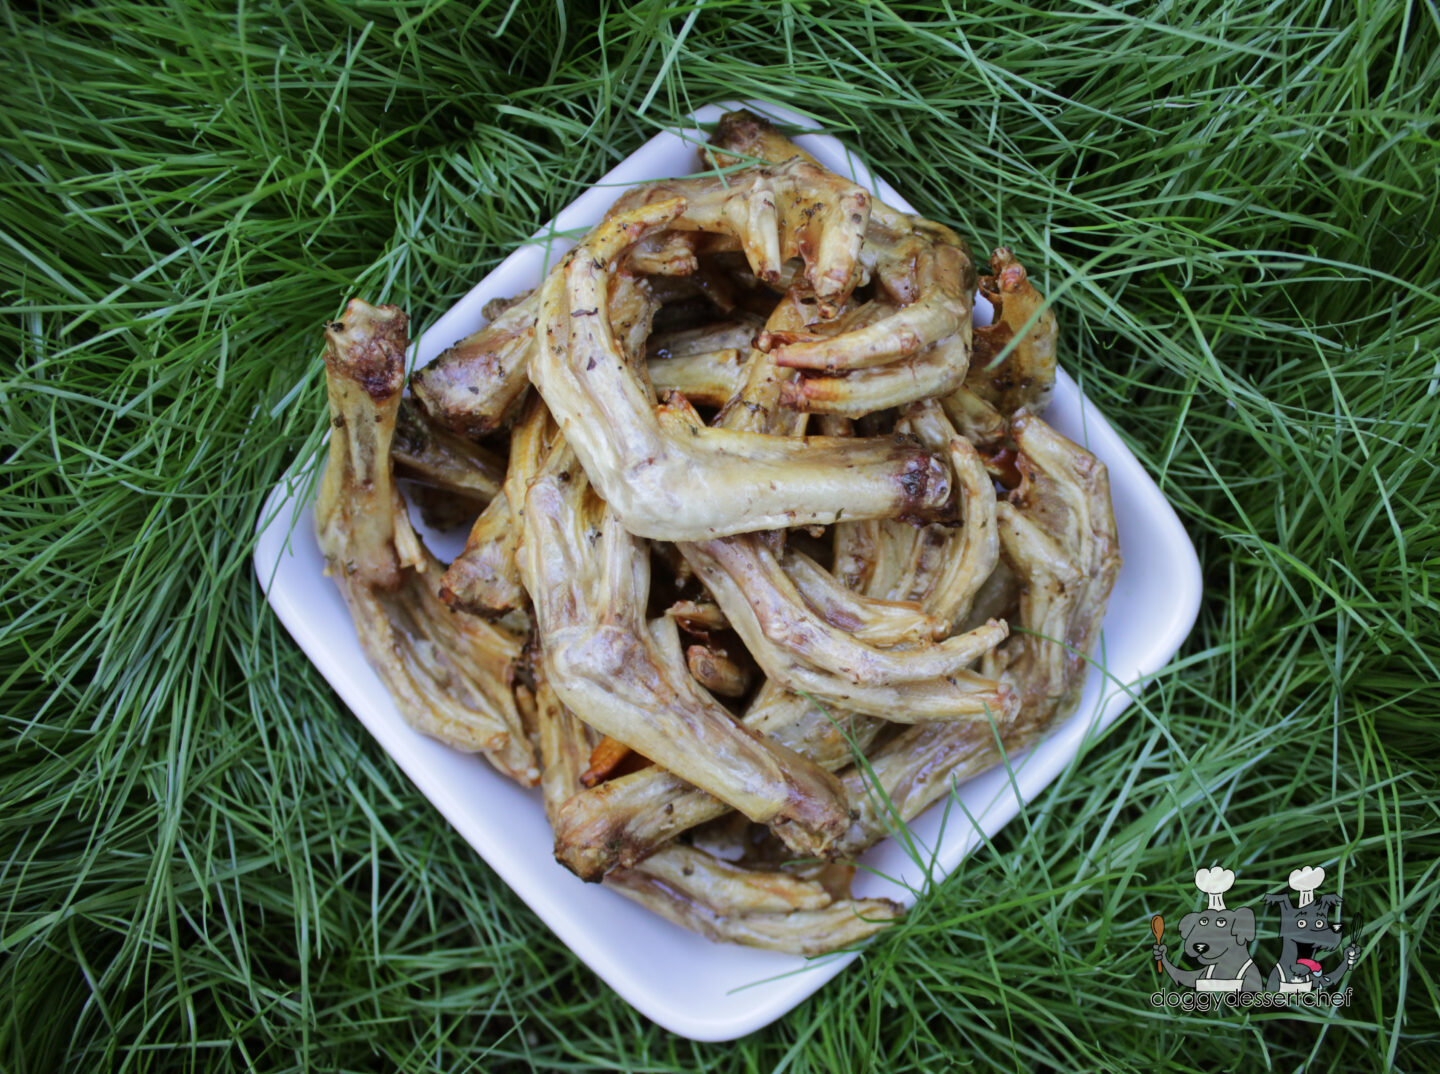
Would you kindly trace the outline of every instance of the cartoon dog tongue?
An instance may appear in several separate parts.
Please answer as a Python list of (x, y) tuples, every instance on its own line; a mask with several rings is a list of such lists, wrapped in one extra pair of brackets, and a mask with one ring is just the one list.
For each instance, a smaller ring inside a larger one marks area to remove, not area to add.
[(1300, 958), (1296, 960), (1296, 965), (1307, 969), (1314, 974), (1319, 974), (1321, 971), (1321, 966), (1319, 962), (1313, 959), (1307, 958)]

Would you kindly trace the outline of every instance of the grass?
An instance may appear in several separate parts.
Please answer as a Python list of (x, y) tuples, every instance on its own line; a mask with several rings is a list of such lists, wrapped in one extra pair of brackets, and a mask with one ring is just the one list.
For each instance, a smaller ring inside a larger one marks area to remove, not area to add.
[[(739, 1071), (1431, 1068), (1437, 1040), (1437, 767), (1440, 438), (1440, 122), (1440, 13), (1433, 2), (1141, 4), (601, 4), (288, 3), (118, 2), (0, 7), (9, 75), (0, 120), (0, 326), (9, 360), (0, 372), (4, 574), (0, 574), (0, 991), (0, 1068), (15, 1071), (158, 1068)], [(1013, 244), (1058, 304), (1063, 358), (1173, 500), (1201, 554), (1207, 594), (1197, 629), (1171, 668), (1074, 768), (842, 976), (774, 1026), (731, 1046), (696, 1045), (651, 1026), (599, 983), (428, 807), (337, 701), (267, 611), (247, 562), (262, 496), (323, 431), (318, 325), (352, 293), (403, 304), (423, 328), (529, 232), (651, 133), (694, 106), (742, 94), (815, 111), (924, 210), (989, 245)], [(1194, 869), (1219, 862), (1240, 872), (1233, 902), (1254, 905), (1295, 867), (1323, 863), (1365, 935), (1352, 1006), (1332, 1013), (1215, 1015), (1151, 1009), (1148, 918), (1194, 907)]]

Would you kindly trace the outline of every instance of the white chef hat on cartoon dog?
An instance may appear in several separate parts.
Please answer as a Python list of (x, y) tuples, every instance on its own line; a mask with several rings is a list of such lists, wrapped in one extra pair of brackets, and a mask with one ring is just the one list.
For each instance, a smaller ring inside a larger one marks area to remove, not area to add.
[(1235, 875), (1232, 870), (1216, 867), (1198, 870), (1195, 876), (1195, 886), (1208, 897), (1208, 910), (1225, 910), (1223, 895), (1233, 886)]
[(1305, 907), (1314, 901), (1315, 892), (1324, 881), (1326, 873), (1322, 867), (1307, 867), (1292, 871), (1289, 876), (1289, 887), (1298, 893), (1298, 907)]

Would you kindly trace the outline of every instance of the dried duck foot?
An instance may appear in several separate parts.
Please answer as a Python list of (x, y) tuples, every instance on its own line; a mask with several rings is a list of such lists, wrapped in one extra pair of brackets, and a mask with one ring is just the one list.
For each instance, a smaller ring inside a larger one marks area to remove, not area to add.
[[(615, 867), (634, 866), (681, 833), (729, 812), (729, 806), (664, 768), (654, 765), (570, 796), (553, 820), (556, 836), (556, 856), (584, 879), (597, 879)], [(884, 725), (882, 720), (831, 713), (823, 706), (766, 682), (748, 708), (742, 722), (746, 730), (797, 753), (829, 772), (851, 763), (857, 750), (866, 750)]]
[(616, 216), (592, 233), (547, 280), (542, 292), (542, 330), (532, 376), (592, 481), (628, 530), (637, 535), (667, 540), (698, 539), (730, 533), (832, 522), (838, 517), (945, 517), (951, 509), (949, 473), (937, 459), (909, 445), (883, 441), (780, 437), (707, 427), (663, 410), (658, 415), (651, 396), (626, 363), (602, 314), (610, 264), (648, 230), (666, 225), (684, 210), (684, 201), (670, 201)]
[(778, 744), (737, 727), (729, 713), (695, 682), (685, 664), (674, 619), (664, 617), (645, 623), (651, 557), (643, 543), (623, 529), (610, 510), (593, 493), (575, 457), (564, 444), (558, 444), (528, 490), (520, 557), (521, 574), (534, 604), (546, 677), (567, 707), (598, 732), (614, 738), (737, 809), (754, 821), (769, 824), (787, 843), (809, 853), (821, 849), (846, 822), (847, 810), (832, 776)]
[(350, 302), (342, 319), (327, 325), (326, 371), (332, 426), (328, 463), (315, 511), (320, 548), (349, 608), (367, 659), (390, 691), (403, 717), (416, 729), (464, 750), (482, 752), (498, 769), (529, 786), (540, 776), (511, 689), (521, 646), (520, 637), (475, 617), (452, 612), (438, 597), (439, 566), (410, 527), (403, 499), (392, 478), (390, 452), (403, 382), (406, 318), (396, 307), (371, 307), (357, 299)]
[(1021, 698), (1018, 716), (1010, 722), (918, 725), (902, 732), (869, 756), (869, 772), (854, 767), (844, 776), (856, 818), (837, 850), (853, 856), (886, 835), (895, 823), (908, 821), (960, 783), (1035, 742), (1078, 704), (1088, 664), (1120, 562), (1105, 467), (1092, 454), (1056, 433), (1038, 419), (1023, 414), (1016, 420), (1016, 436), (1028, 484), (996, 509), (1001, 553), (1020, 590), (1019, 631), (1004, 647), (986, 657), (982, 670), (1007, 682)]
[(718, 942), (728, 942), (806, 956), (817, 955), (858, 944), (904, 916), (903, 906), (886, 899), (835, 898), (821, 883), (783, 872), (752, 870), (717, 859), (696, 848), (674, 845), (664, 848), (635, 868), (618, 870), (606, 877), (606, 885), (675, 923)]
[[(1056, 375), (1057, 322), (1052, 311), (1045, 306), (1044, 298), (1029, 281), (1024, 267), (1007, 247), (999, 247), (992, 253), (991, 275), (980, 277), (980, 290), (995, 307), (995, 315), (990, 325), (974, 329), (974, 352), (964, 385), (1007, 417), (1024, 408), (1037, 415), (1045, 410), (1052, 398)], [(1001, 360), (1000, 356), (1008, 345), (1012, 350)]]

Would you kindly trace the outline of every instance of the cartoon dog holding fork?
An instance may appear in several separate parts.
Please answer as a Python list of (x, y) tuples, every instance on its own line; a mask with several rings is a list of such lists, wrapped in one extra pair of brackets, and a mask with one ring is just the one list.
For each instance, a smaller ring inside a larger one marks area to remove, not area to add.
[(1357, 962), (1360, 952), (1352, 937), (1346, 939), (1342, 961), (1327, 974), (1317, 959), (1321, 952), (1333, 950), (1341, 945), (1340, 896), (1333, 894), (1316, 895), (1316, 891), (1325, 878), (1325, 869), (1318, 867), (1293, 870), (1289, 876), (1289, 888), (1298, 894), (1298, 903), (1293, 905), (1285, 891), (1264, 895), (1265, 902), (1278, 908), (1281, 918), (1279, 933), (1282, 944), (1281, 958), (1269, 975), (1266, 989), (1284, 993), (1321, 991), (1333, 988)]

